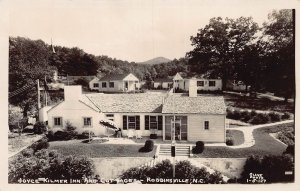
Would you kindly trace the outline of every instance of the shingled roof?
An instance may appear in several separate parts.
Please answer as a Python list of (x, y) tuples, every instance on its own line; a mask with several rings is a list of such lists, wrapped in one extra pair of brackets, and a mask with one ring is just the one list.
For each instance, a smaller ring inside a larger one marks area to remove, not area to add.
[(161, 113), (162, 111), (162, 96), (158, 96), (157, 94), (150, 94), (144, 93), (146, 94), (89, 94), (85, 95), (88, 99), (82, 100), (86, 102), (90, 101), (91, 103), (85, 103), (88, 104), (92, 104), (98, 108), (101, 112), (108, 113)]
[(100, 78), (99, 82), (100, 81), (111, 81), (118, 80), (122, 80), (127, 76), (130, 74), (128, 73), (124, 74), (110, 74), (103, 76), (105, 77)]
[(205, 96), (189, 97), (185, 95), (180, 96), (176, 95), (170, 95), (166, 100), (164, 105), (163, 106), (162, 113), (169, 114), (221, 114), (225, 114), (226, 112), (226, 107), (223, 96)]

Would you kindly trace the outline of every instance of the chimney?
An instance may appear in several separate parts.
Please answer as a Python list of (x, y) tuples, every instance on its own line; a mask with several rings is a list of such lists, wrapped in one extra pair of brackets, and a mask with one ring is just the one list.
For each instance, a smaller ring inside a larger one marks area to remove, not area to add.
[(189, 97), (197, 97), (197, 80), (194, 78), (193, 78), (189, 80)]
[(79, 100), (82, 94), (82, 89), (81, 85), (73, 85), (71, 86), (64, 86), (64, 97), (65, 101), (75, 101)]

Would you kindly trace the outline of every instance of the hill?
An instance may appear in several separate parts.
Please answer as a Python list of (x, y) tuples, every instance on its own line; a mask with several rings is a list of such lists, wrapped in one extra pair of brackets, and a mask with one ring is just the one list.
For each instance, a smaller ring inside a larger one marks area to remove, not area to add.
[(171, 60), (164, 57), (157, 57), (143, 62), (137, 63), (140, 64), (153, 65), (157, 64), (166, 63), (170, 62)]

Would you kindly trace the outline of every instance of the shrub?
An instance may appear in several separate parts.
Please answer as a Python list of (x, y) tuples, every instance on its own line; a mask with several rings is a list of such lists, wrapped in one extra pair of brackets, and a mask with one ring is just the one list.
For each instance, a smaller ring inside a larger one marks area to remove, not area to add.
[(76, 137), (78, 137), (78, 139), (88, 139), (90, 134), (91, 137), (95, 136), (95, 133), (92, 131), (90, 131), (90, 132), (86, 130), (87, 131), (84, 131)]
[(67, 134), (65, 131), (56, 131), (54, 134), (54, 139), (57, 140), (68, 140), (67, 137), (68, 139)]
[[(155, 166), (151, 167), (132, 168), (124, 172), (121, 176), (122, 179), (132, 179), (143, 180), (143, 183), (153, 183), (151, 182), (147, 182), (148, 177), (149, 178), (154, 179), (158, 179), (162, 178), (166, 179), (170, 179), (173, 177), (172, 168), (172, 163), (168, 160), (164, 160), (161, 162), (156, 164)], [(175, 166), (175, 171), (178, 173), (175, 173), (175, 178), (182, 179), (203, 179), (203, 183), (224, 183), (222, 176), (219, 172), (215, 172), (211, 174), (205, 169), (207, 168), (199, 168), (194, 166), (188, 161), (178, 161)], [(167, 182), (171, 184), (173, 183), (171, 182)], [(196, 183), (194, 182), (189, 182), (192, 183)]]
[(263, 178), (265, 178), (266, 179), (268, 183), (289, 182), (295, 181), (294, 180), (294, 175), (289, 176), (285, 175), (286, 170), (287, 171), (294, 171), (294, 166), (293, 159), (294, 158), (289, 155), (283, 155), (279, 156), (273, 155), (267, 155), (261, 158), (257, 156), (252, 156), (248, 157), (244, 166), (243, 173), (242, 171), (240, 182), (243, 183), (247, 183), (247, 179), (251, 178), (250, 177), (250, 173), (257, 174), (263, 174)]
[(50, 179), (65, 179), (72, 178), (81, 179), (84, 177), (90, 178), (94, 173), (94, 167), (92, 161), (85, 157), (78, 157), (72, 156), (65, 157), (59, 154), (55, 151), (50, 151), (43, 149), (31, 155), (26, 156), (20, 155), (16, 158), (9, 162), (8, 183), (17, 183), (20, 178), (29, 179), (37, 179), (42, 177)]
[(66, 135), (66, 139), (68, 140), (77, 138), (78, 132), (76, 130), (77, 128), (70, 123), (68, 121), (66, 124), (66, 127), (64, 131), (65, 131)]
[(253, 117), (257, 115), (257, 112), (254, 110), (253, 109), (250, 113), (251, 117)]
[(242, 111), (241, 114), (241, 121), (248, 122), (251, 118), (252, 117), (250, 112), (246, 111)]
[(289, 132), (285, 133), (281, 132), (280, 131), (277, 137), (279, 140), (288, 145), (290, 145), (294, 144), (294, 137), (292, 137), (293, 135), (294, 134), (290, 135)]
[(150, 134), (150, 139), (157, 139), (157, 134)]
[(268, 114), (260, 113), (259, 113), (253, 117), (249, 122), (249, 123), (257, 125), (255, 124), (265, 124), (270, 122), (270, 118)]
[(48, 131), (48, 133), (46, 135), (46, 136), (48, 139), (48, 141), (54, 141), (55, 139), (55, 138), (54, 134), (52, 130)]
[(48, 139), (45, 137), (41, 139), (35, 143), (32, 144), (31, 147), (32, 148), (34, 152), (38, 152), (36, 151), (43, 149), (47, 149), (49, 146)]
[(144, 147), (145, 152), (149, 152), (153, 150), (154, 146), (154, 142), (151, 140), (146, 140)]
[(287, 112), (285, 112), (281, 117), (282, 120), (286, 120), (291, 119), (291, 114)]
[(195, 154), (199, 154), (203, 152), (205, 147), (204, 142), (201, 141), (197, 141), (196, 143), (196, 147), (193, 148), (193, 153)]
[(43, 122), (38, 122), (34, 124), (33, 130), (34, 134), (42, 134), (47, 132), (47, 127), (45, 123)]
[(228, 138), (226, 141), (226, 145), (231, 146), (235, 145), (234, 144), (234, 140), (232, 138)]
[(293, 157), (295, 154), (295, 146), (293, 143), (292, 145), (288, 145), (286, 149), (283, 154), (291, 154)]
[(279, 113), (271, 112), (269, 114), (271, 122), (276, 122), (281, 121), (281, 115)]
[(35, 151), (31, 148), (26, 148), (28, 149), (24, 149), (21, 153), (23, 156), (27, 158), (33, 156), (34, 152)]
[(237, 109), (231, 110), (232, 109), (228, 109), (227, 112), (227, 118), (233, 119), (236, 120), (240, 120), (241, 116), (241, 111)]

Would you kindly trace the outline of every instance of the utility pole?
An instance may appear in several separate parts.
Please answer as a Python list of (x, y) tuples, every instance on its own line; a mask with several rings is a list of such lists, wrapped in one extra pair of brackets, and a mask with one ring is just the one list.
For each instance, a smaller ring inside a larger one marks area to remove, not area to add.
[(37, 79), (37, 87), (38, 101), (38, 112), (41, 107), (40, 98), (40, 90), (39, 79)]

